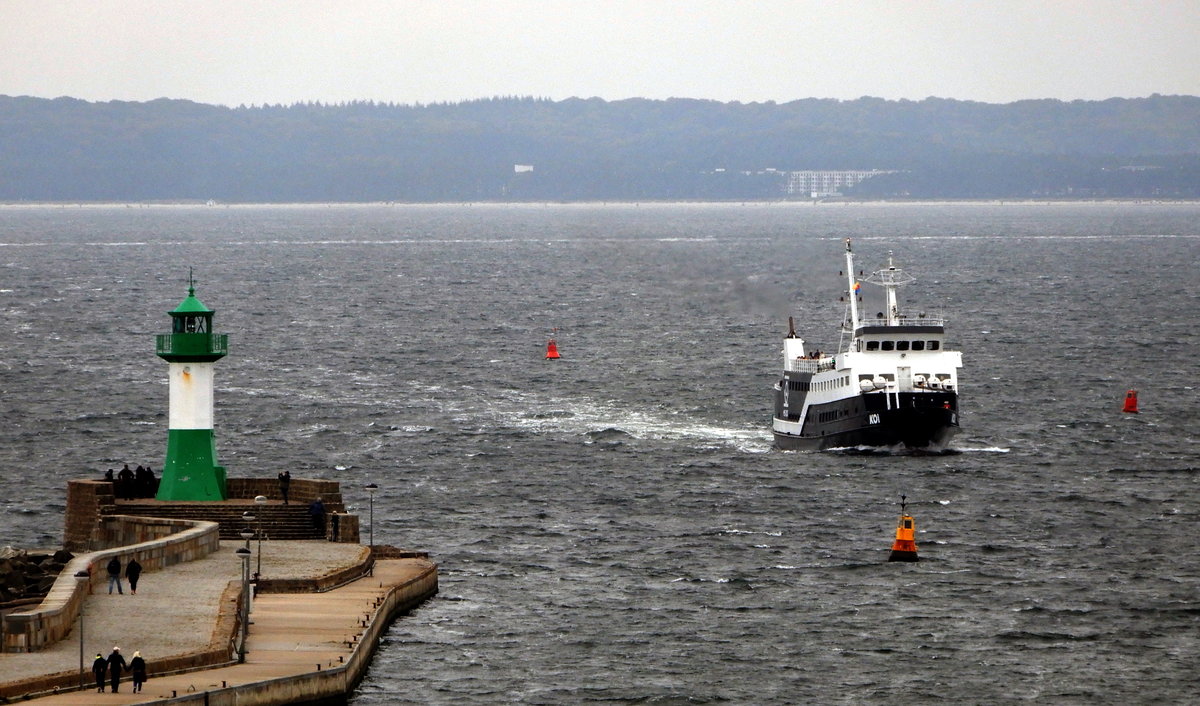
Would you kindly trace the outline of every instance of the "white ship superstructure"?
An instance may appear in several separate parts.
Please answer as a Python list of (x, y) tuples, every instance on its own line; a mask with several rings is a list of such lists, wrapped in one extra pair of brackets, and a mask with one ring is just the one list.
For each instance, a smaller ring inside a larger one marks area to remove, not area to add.
[(776, 385), (773, 430), (777, 446), (784, 449), (819, 449), (862, 446), (942, 449), (958, 428), (958, 370), (962, 365), (960, 352), (946, 349), (943, 318), (924, 314), (910, 315), (901, 308), (896, 289), (915, 280), (888, 259), (888, 265), (873, 273), (866, 281), (884, 288), (884, 309), (865, 321), (860, 314), (858, 291), (860, 284), (855, 276), (854, 255), (849, 238), (846, 242), (846, 270), (849, 304), (845, 327), (850, 339), (843, 349), (832, 355), (808, 350), (789, 319), (789, 333), (785, 339), (783, 377)]

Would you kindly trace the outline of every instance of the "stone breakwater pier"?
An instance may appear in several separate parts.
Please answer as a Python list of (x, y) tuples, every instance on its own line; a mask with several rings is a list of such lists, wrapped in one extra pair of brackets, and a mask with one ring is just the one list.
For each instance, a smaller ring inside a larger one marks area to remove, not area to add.
[[(68, 490), (67, 542), (76, 553), (41, 604), (4, 614), (4, 652), (0, 654), (0, 701), (57, 704), (253, 704), (344, 703), (367, 669), (378, 642), (391, 621), (438, 592), (438, 568), (422, 552), (358, 545), (357, 518), (349, 514), (340, 518), (340, 541), (332, 541), (332, 518), (326, 518), (323, 538), (275, 540), (265, 528), (248, 539), (226, 539), (229, 510), (259, 512), (251, 526), (282, 500), (235, 499), (202, 504), (216, 521), (196, 518), (197, 509), (165, 508), (168, 518), (153, 517), (153, 501), (117, 501), (103, 482), (79, 481)], [(90, 667), (97, 654), (107, 656), (116, 645), (128, 661), (137, 650), (147, 662), (148, 678), (141, 693), (133, 693), (129, 672), (124, 673), (118, 693), (98, 692)], [(135, 556), (144, 568), (136, 594), (109, 592), (105, 566), (114, 555), (124, 564)], [(314, 481), (335, 507), (341, 509), (336, 483)], [(244, 590), (242, 571), (261, 572), (256, 593)], [(249, 611), (244, 642), (240, 641), (244, 609)], [(234, 553), (248, 546), (252, 553), (248, 561)], [(85, 526), (93, 527), (86, 541), (80, 540)]]

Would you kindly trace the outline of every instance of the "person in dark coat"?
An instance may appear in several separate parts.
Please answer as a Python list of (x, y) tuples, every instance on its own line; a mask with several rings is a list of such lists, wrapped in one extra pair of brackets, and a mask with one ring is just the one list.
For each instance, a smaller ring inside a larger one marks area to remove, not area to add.
[(325, 530), (325, 508), (321, 498), (317, 498), (309, 507), (309, 511), (314, 529)]
[(102, 654), (97, 653), (92, 668), (96, 683), (98, 693), (104, 693), (105, 678), (108, 670), (108, 662)]
[(111, 594), (115, 585), (119, 594), (123, 594), (123, 589), (121, 581), (121, 572), (122, 568), (121, 563), (118, 558), (114, 556), (107, 565), (107, 571), (109, 580), (108, 589), (108, 593)]
[(154, 497), (151, 489), (152, 481), (152, 476), (147, 468), (139, 464), (134, 472), (135, 496), (141, 498), (145, 498)]
[(131, 594), (136, 595), (138, 582), (142, 568), (141, 564), (135, 558), (131, 558), (125, 569), (125, 575), (129, 582), (131, 589)]
[(139, 651), (135, 651), (129, 665), (131, 670), (134, 693), (142, 691), (142, 686), (146, 679), (146, 664)]
[(291, 481), (290, 471), (286, 470), (278, 474), (278, 479), (280, 491), (284, 504), (287, 505), (289, 500), (290, 479)]
[(134, 495), (134, 481), (135, 477), (134, 472), (130, 469), (126, 463), (121, 471), (117, 472), (116, 493), (117, 497), (124, 499), (132, 499)]
[(129, 668), (124, 658), (120, 653), (119, 647), (114, 646), (107, 660), (109, 668), (110, 683), (112, 693), (118, 693), (121, 675), (123, 670)]

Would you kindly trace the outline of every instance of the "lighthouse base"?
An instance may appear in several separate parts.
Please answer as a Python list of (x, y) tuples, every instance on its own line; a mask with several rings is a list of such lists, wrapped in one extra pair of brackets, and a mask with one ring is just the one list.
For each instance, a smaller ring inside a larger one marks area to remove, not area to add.
[(168, 433), (168, 447), (158, 491), (154, 497), (158, 500), (181, 501), (219, 501), (227, 499), (225, 468), (216, 464), (215, 436), (212, 429), (170, 429)]

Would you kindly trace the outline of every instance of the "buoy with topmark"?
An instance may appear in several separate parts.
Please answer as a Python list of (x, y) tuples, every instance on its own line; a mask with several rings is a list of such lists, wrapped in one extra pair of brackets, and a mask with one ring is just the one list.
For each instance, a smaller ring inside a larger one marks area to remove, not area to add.
[(1122, 412), (1126, 413), (1138, 413), (1138, 409), (1137, 390), (1132, 389), (1127, 391)]
[(889, 562), (903, 561), (908, 562), (918, 562), (917, 548), (915, 542), (915, 522), (912, 516), (908, 515), (905, 509), (906, 503), (906, 495), (901, 495), (901, 513), (896, 530), (895, 539), (889, 558)]
[[(553, 336), (547, 343), (545, 358), (548, 359), (559, 359), (560, 355), (557, 347), (556, 340)], [(552, 331), (556, 334), (557, 328)]]

